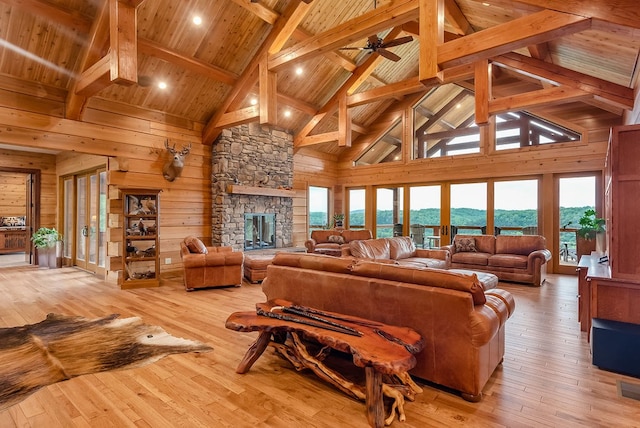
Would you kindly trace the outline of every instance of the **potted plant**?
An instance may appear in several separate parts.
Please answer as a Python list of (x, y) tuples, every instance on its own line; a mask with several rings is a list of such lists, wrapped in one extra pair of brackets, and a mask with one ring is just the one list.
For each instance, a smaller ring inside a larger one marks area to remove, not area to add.
[(33, 233), (31, 239), (34, 245), (37, 249), (38, 259), (38, 265), (41, 267), (46, 267), (53, 268), (57, 267), (57, 248), (60, 244), (57, 243), (62, 241), (62, 235), (54, 228), (41, 227), (37, 231)]
[(345, 216), (343, 213), (335, 213), (333, 217), (334, 225), (335, 228), (341, 228), (343, 227), (343, 223)]
[[(580, 227), (577, 231), (577, 237), (576, 244), (578, 256), (587, 255), (596, 250), (597, 247), (600, 252), (604, 249), (603, 239), (606, 239), (604, 232), (605, 232), (605, 219), (598, 217), (596, 211), (593, 209), (587, 209), (579, 220)], [(598, 246), (596, 241), (600, 241)]]

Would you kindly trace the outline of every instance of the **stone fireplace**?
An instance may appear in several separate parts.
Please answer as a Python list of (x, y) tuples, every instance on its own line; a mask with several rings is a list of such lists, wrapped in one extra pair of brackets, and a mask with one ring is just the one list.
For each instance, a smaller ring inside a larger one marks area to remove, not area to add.
[[(212, 148), (212, 241), (214, 245), (230, 246), (237, 250), (251, 250), (263, 248), (266, 242), (271, 242), (271, 248), (292, 247), (293, 213), (293, 202), (291, 188), (293, 180), (293, 136), (285, 131), (253, 123), (224, 130)], [(273, 231), (263, 232), (261, 236), (254, 236), (253, 219), (255, 214), (268, 215), (264, 218), (273, 218)], [(247, 229), (247, 218), (251, 218), (251, 227)], [(264, 233), (268, 233), (267, 239), (260, 239), (265, 237)], [(252, 244), (247, 246), (248, 240)]]

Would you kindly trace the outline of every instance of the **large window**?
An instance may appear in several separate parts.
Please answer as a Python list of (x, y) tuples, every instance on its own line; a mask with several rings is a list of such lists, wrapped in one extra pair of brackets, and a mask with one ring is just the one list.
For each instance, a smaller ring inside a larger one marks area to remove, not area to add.
[(441, 206), (441, 185), (433, 185), (431, 186), (414, 186), (409, 188), (409, 197), (410, 211), (409, 215), (410, 229), (410, 234), (417, 246), (424, 247), (430, 247), (439, 246), (440, 242)]
[(577, 248), (577, 231), (580, 227), (579, 220), (587, 209), (596, 209), (596, 176), (584, 176), (582, 177), (564, 177), (559, 179), (559, 237), (560, 247), (558, 250), (559, 257), (558, 261), (560, 265), (576, 265), (578, 261)]
[[(487, 183), (477, 183), (453, 184), (451, 186), (450, 208), (451, 228), (450, 236), (453, 238), (456, 234), (481, 234), (486, 231), (487, 207)], [(486, 233), (492, 234), (490, 231)]]
[(499, 181), (494, 183), (494, 222), (496, 234), (509, 235), (519, 235), (523, 234), (532, 235), (538, 234), (538, 180), (532, 179), (533, 180)]
[(319, 187), (309, 186), (308, 190), (309, 194), (308, 200), (309, 202), (309, 226), (310, 230), (328, 228), (330, 224), (329, 213), (329, 189), (324, 187)]
[(376, 238), (388, 237), (392, 237), (394, 225), (402, 223), (403, 215), (403, 188), (399, 187), (387, 188), (385, 187), (376, 189)]
[(348, 189), (348, 224), (349, 228), (365, 228), (365, 214), (366, 194), (365, 189)]

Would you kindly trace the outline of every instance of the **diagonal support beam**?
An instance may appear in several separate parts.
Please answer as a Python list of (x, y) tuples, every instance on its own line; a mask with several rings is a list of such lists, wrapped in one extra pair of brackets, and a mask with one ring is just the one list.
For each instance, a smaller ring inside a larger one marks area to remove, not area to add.
[(510, 111), (515, 111), (535, 107), (540, 107), (584, 100), (589, 98), (593, 95), (579, 89), (563, 87), (555, 87), (547, 89), (543, 89), (512, 96), (497, 98), (489, 101), (489, 114), (493, 115)]
[(591, 25), (591, 20), (580, 16), (567, 14), (549, 10), (545, 10), (498, 25), (455, 40), (449, 41), (438, 47), (437, 60), (439, 67), (445, 68), (485, 59), (531, 45), (544, 42), (589, 29)]

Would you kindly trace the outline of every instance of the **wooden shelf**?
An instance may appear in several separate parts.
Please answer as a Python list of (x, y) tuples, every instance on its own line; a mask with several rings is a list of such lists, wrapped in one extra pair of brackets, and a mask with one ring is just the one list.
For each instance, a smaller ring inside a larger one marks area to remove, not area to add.
[(235, 185), (227, 185), (227, 193), (234, 194), (256, 195), (261, 196), (284, 197), (295, 197), (295, 191), (291, 190), (271, 188), (251, 186)]

